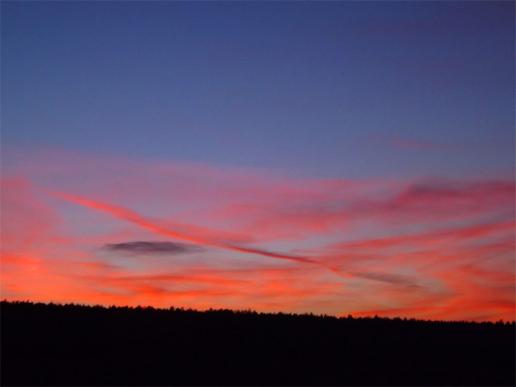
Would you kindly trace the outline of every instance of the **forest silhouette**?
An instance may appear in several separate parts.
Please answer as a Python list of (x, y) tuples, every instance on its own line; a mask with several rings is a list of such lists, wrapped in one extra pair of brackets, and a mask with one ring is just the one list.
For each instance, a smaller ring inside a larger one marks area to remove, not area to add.
[(408, 385), (490, 385), (515, 385), (515, 323), (423, 321), (411, 319), (363, 318), (259, 313), (248, 311), (212, 310), (203, 312), (174, 308), (166, 309), (45, 304), (39, 303), (1, 301), (1, 385), (8, 385), (303, 385), (359, 385), (363, 386)]

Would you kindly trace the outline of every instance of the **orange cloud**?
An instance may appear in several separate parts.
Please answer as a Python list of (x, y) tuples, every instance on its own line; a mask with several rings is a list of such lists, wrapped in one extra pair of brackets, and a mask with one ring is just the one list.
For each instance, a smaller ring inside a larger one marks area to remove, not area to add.
[[(32, 156), (25, 162), (3, 170), (4, 180), (2, 185), (1, 286), (2, 296), (9, 299), (135, 305), (249, 308), (258, 310), (417, 317), (437, 319), (514, 319), (514, 182), (510, 180), (484, 180), (360, 181), (278, 177), (254, 170), (216, 168), (211, 166), (136, 161), (113, 158), (47, 154), (39, 159)], [(153, 254), (145, 247), (136, 255), (123, 250), (109, 251), (102, 246), (123, 245), (129, 241), (154, 241), (157, 234), (165, 241), (172, 239), (208, 247), (187, 254)], [(95, 211), (82, 211), (72, 203)], [(47, 192), (59, 192), (53, 199)], [(63, 192), (77, 192), (81, 195), (70, 195)]]

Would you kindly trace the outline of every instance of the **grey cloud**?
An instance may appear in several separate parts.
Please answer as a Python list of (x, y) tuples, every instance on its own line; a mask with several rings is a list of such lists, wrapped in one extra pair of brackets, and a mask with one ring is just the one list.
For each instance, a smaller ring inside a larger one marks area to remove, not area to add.
[(175, 255), (179, 254), (204, 251), (204, 249), (198, 246), (187, 244), (174, 242), (160, 241), (130, 241), (132, 242), (127, 242), (111, 244), (107, 244), (103, 247), (109, 251), (118, 252), (125, 252), (135, 254), (160, 254)]
[(361, 278), (383, 282), (393, 284), (404, 285), (413, 288), (419, 288), (420, 286), (415, 283), (414, 279), (407, 276), (396, 274), (386, 273), (364, 272), (353, 272), (352, 274), (356, 276)]

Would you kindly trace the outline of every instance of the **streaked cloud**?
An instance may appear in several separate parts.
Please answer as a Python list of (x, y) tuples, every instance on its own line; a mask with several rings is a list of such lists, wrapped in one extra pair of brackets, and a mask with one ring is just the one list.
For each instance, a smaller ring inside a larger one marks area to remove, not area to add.
[[(55, 156), (59, 162), (45, 159), (12, 166), (4, 170), (2, 189), (1, 291), (5, 298), (131, 305), (179, 306), (200, 308), (221, 307), (277, 311), (417, 317), (439, 319), (513, 319), (516, 312), (514, 253), (515, 210), (514, 205), (515, 186), (512, 178), (476, 179), (427, 178), (390, 180), (374, 179), (366, 180), (320, 179), (270, 175), (262, 171), (182, 164), (92, 157), (82, 154), (66, 162), (67, 156)], [(147, 255), (150, 259), (126, 259), (130, 256)]]

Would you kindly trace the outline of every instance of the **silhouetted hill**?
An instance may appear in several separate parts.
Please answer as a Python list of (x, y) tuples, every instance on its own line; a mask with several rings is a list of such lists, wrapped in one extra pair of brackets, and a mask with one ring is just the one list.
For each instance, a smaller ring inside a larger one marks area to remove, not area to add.
[(1, 302), (1, 385), (490, 385), (515, 385), (515, 323), (501, 323), (434, 322), (398, 319), (364, 318), (358, 319), (306, 315), (262, 314), (250, 312), (215, 311), (201, 312), (173, 309), (88, 307), (84, 306)]

